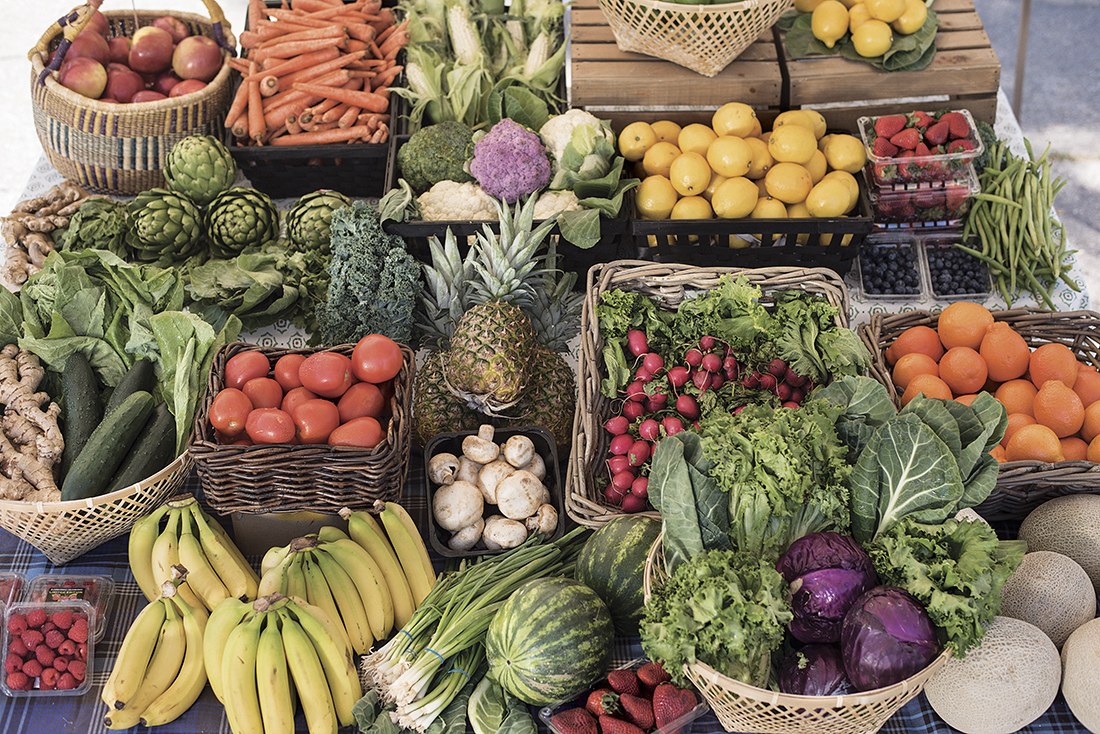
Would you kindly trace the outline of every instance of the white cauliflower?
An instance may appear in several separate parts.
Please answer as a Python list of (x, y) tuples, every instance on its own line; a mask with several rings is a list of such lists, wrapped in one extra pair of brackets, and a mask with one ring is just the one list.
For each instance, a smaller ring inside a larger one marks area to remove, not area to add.
[(578, 211), (584, 208), (580, 203), (576, 195), (570, 190), (547, 190), (542, 193), (536, 202), (533, 215), (536, 220), (545, 219), (560, 211)]
[(444, 180), (436, 183), (427, 191), (416, 198), (420, 205), (422, 219), (426, 221), (461, 221), (498, 220), (496, 201), (478, 185), (473, 182), (460, 183), (448, 180)]
[(553, 155), (554, 161), (558, 162), (570, 141), (574, 130), (577, 126), (588, 123), (592, 124), (599, 128), (602, 124), (601, 120), (585, 110), (578, 108), (572, 108), (564, 113), (552, 117), (539, 129), (539, 133), (547, 147)]

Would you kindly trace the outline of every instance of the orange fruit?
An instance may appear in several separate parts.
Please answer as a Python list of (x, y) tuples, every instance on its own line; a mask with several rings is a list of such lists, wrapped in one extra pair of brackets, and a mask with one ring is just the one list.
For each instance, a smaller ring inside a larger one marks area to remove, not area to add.
[(1070, 348), (1061, 343), (1053, 342), (1040, 346), (1031, 353), (1028, 370), (1030, 379), (1036, 387), (1041, 387), (1047, 380), (1061, 380), (1068, 388), (1073, 388), (1078, 374), (1078, 363), (1074, 354)]
[(1064, 460), (1070, 461), (1087, 460), (1088, 443), (1076, 436), (1060, 438)]
[(1084, 408), (1078, 395), (1059, 380), (1048, 380), (1041, 386), (1036, 395), (1033, 406), (1035, 419), (1040, 424), (1045, 425), (1053, 430), (1060, 439), (1075, 434), (1081, 429), (1084, 419)]
[(892, 378), (895, 385), (898, 389), (904, 391), (913, 377), (919, 374), (926, 374), (939, 375), (939, 367), (936, 361), (927, 355), (919, 352), (914, 352), (901, 356), (893, 367)]
[(943, 309), (938, 318), (937, 331), (943, 346), (947, 349), (957, 346), (965, 346), (977, 351), (988, 328), (994, 322), (992, 314), (984, 305), (967, 301), (956, 301)]
[(954, 395), (960, 395), (974, 393), (982, 389), (986, 382), (988, 373), (985, 361), (974, 348), (963, 346), (956, 346), (948, 349), (939, 362), (939, 376), (951, 389)]
[(1095, 463), (1100, 463), (1100, 438), (1094, 438), (1088, 445), (1086, 456), (1086, 460)]
[(1034, 416), (1033, 405), (1035, 396), (1038, 390), (1028, 379), (1016, 379), (1001, 384), (994, 392), (994, 396), (1005, 406), (1008, 413), (1022, 413)]
[(1000, 463), (1004, 463), (1007, 461), (1005, 449), (1001, 444), (997, 444), (989, 450), (989, 454)]
[(901, 401), (904, 406), (922, 392), (926, 398), (936, 398), (948, 400), (952, 399), (951, 388), (938, 376), (930, 374), (919, 374), (912, 377), (903, 393)]
[(1086, 441), (1091, 443), (1094, 438), (1100, 434), (1100, 401), (1091, 404), (1084, 409), (1084, 420), (1080, 432), (1081, 437)]
[(1022, 427), (1026, 425), (1031, 425), (1036, 423), (1035, 419), (1029, 415), (1021, 413), (1009, 413), (1007, 417), (1007, 422), (1003, 437), (999, 444), (1006, 446), (1014, 434)]
[(958, 402), (968, 406), (972, 404), (974, 400), (978, 397), (978, 393), (972, 393), (970, 394), (960, 395), (953, 399)]
[(981, 341), (979, 352), (987, 364), (990, 379), (1000, 383), (1021, 377), (1027, 372), (1031, 351), (1024, 338), (1005, 322), (994, 322), (987, 330)]
[(1060, 441), (1052, 429), (1040, 424), (1030, 424), (1022, 427), (1016, 432), (1005, 447), (1006, 459), (1010, 462), (1015, 461), (1034, 460), (1053, 463), (1063, 461), (1064, 457)]
[(1088, 368), (1078, 369), (1077, 377), (1072, 389), (1077, 393), (1081, 400), (1083, 405), (1087, 406), (1099, 399), (1100, 399), (1100, 373)]
[(922, 352), (937, 361), (941, 358), (945, 350), (935, 330), (928, 326), (918, 325), (909, 328), (902, 332), (885, 351), (884, 355), (890, 365), (895, 364), (900, 357), (911, 352)]

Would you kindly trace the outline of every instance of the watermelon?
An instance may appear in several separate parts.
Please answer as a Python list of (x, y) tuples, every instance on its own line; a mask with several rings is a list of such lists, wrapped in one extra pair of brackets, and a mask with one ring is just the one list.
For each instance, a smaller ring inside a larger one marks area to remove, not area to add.
[(605, 673), (611, 659), (614, 629), (607, 607), (594, 591), (574, 579), (554, 577), (534, 579), (517, 588), (495, 614), (486, 633), (485, 646), (490, 675), (507, 691), (526, 704), (541, 706), (572, 698)]
[(621, 515), (609, 521), (588, 538), (577, 558), (574, 572), (577, 580), (594, 590), (607, 605), (617, 634), (622, 635), (636, 634), (643, 611), (643, 575), (646, 558), (662, 527), (660, 521), (652, 517), (639, 515)]

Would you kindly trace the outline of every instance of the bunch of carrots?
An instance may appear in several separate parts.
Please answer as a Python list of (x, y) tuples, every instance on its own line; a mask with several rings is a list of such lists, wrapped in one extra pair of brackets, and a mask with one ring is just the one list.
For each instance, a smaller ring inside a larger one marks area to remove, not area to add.
[(408, 42), (407, 20), (399, 23), (391, 8), (381, 6), (381, 0), (284, 0), (280, 8), (268, 8), (262, 0), (248, 0), (248, 28), (238, 37), (243, 54), (229, 63), (243, 76), (225, 121), (240, 145), (297, 145), (347, 142), (386, 143), (390, 127), (390, 87), (403, 69), (396, 56)]

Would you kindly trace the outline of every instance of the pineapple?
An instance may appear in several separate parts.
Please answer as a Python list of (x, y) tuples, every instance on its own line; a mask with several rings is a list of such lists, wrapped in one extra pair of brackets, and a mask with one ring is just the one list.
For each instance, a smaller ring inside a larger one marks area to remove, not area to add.
[(415, 373), (412, 409), (414, 424), (414, 432), (423, 447), (437, 433), (455, 431), (476, 430), (483, 421), (483, 416), (470, 408), (461, 400), (442, 387), (443, 377), (441, 361), (442, 351), (429, 353), (424, 363)]
[(449, 347), (443, 354), (442, 361), (444, 379), (449, 389), (473, 407), (489, 415), (496, 415), (516, 402), (527, 385), (532, 355), (536, 346), (535, 332), (527, 315), (516, 306), (504, 301), (491, 301), (471, 307), (466, 311), (455, 328)]
[(531, 373), (527, 389), (518, 403), (509, 410), (509, 414), (515, 416), (504, 421), (510, 425), (535, 425), (543, 427), (553, 435), (558, 449), (559, 457), (564, 458), (568, 453), (572, 440), (577, 388), (573, 369), (560, 354), (545, 346), (539, 345), (532, 359)]

